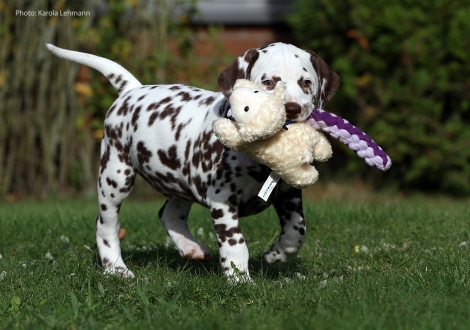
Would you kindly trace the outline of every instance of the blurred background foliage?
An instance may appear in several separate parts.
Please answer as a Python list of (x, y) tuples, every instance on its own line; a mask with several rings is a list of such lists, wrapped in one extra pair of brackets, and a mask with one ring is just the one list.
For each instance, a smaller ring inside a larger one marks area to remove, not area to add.
[[(20, 196), (45, 196), (75, 192), (94, 194), (99, 151), (99, 145), (105, 113), (117, 96), (117, 92), (99, 72), (53, 57), (43, 45), (47, 42), (66, 48), (96, 54), (118, 62), (131, 72), (144, 84), (167, 83), (184, 83), (217, 91), (216, 78), (219, 72), (234, 59), (214, 38), (223, 27), (210, 27), (202, 40), (192, 21), (197, 14), (194, 1), (179, 0), (127, 1), (86, 0), (82, 2), (58, 0), (0, 0), (0, 195), (12, 200)], [(333, 141), (336, 157), (319, 167), (324, 178), (346, 178), (368, 182), (376, 186), (462, 194), (470, 193), (470, 65), (468, 53), (470, 46), (470, 4), (463, 0), (416, 1), (412, 0), (348, 0), (337, 2), (326, 0), (297, 0), (288, 20), (300, 47), (315, 50), (341, 77), (340, 89), (325, 108), (343, 117), (366, 132), (389, 153), (393, 161), (392, 169), (385, 173), (371, 169), (348, 148)], [(91, 16), (66, 18), (57, 17), (21, 17), (14, 14), (16, 10), (88, 10)], [(175, 9), (183, 1), (186, 9), (180, 16), (175, 16)]]
[[(426, 1), (404, 0), (347, 0), (338, 2), (327, 0), (298, 0), (289, 21), (302, 47), (312, 49), (325, 59), (341, 78), (341, 84), (337, 93), (327, 106), (329, 110), (344, 117), (365, 131), (388, 152), (394, 162), (390, 172), (382, 173), (371, 172), (358, 157), (349, 157), (347, 175), (370, 177), (379, 185), (395, 185), (399, 188), (408, 188), (466, 194), (470, 192), (470, 17), (470, 3), (466, 0), (444, 0)], [(337, 170), (345, 165), (337, 163)]]
[[(185, 1), (185, 10), (175, 20), (175, 8), (182, 2), (178, 0), (140, 1), (136, 0), (116, 1), (86, 0), (81, 2), (60, 0), (0, 0), (0, 195), (12, 201), (25, 196), (48, 196), (82, 192), (88, 195), (95, 194), (96, 178), (100, 140), (103, 134), (103, 121), (107, 110), (117, 97), (117, 92), (99, 72), (55, 57), (45, 48), (45, 43), (51, 43), (64, 48), (95, 54), (118, 62), (135, 75), (143, 84), (184, 83), (215, 90), (217, 75), (231, 60), (217, 43), (210, 42), (219, 29), (211, 27), (203, 37), (193, 32), (194, 1)], [(55, 11), (86, 11), (90, 16), (64, 18), (56, 15), (41, 16), (38, 11)], [(208, 58), (193, 48), (195, 42), (215, 56)], [(16, 14), (16, 10), (35, 12), (35, 16), (23, 16)]]

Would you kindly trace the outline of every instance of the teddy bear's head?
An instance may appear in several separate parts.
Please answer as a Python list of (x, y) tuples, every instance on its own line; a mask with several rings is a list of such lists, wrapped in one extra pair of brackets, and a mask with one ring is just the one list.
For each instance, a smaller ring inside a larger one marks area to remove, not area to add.
[(243, 79), (239, 79), (236, 83), (233, 91), (229, 100), (231, 105), (232, 115), (239, 129), (240, 138), (247, 142), (251, 142), (261, 139), (266, 139), (274, 135), (281, 130), (286, 121), (285, 104), (286, 85), (283, 81), (278, 82), (273, 93), (268, 93), (262, 90), (253, 82)]

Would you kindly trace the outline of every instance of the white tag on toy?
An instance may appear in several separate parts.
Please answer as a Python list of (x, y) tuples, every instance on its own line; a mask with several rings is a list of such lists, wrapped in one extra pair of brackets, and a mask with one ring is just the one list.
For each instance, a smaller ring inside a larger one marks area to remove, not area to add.
[(265, 201), (267, 201), (269, 197), (276, 185), (280, 178), (280, 175), (272, 171), (269, 176), (267, 180), (265, 182), (258, 195), (259, 197)]

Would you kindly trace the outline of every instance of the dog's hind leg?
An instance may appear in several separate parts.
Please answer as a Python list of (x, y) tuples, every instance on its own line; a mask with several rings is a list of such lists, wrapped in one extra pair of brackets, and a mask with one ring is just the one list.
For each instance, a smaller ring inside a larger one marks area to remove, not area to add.
[(114, 274), (119, 274), (125, 277), (134, 277), (134, 274), (128, 269), (123, 260), (121, 254), (120, 243), (118, 235), (120, 227), (118, 217), (122, 201), (127, 197), (133, 186), (135, 174), (129, 160), (120, 153), (117, 148), (108, 144), (105, 137), (102, 143), (100, 172), (98, 182), (98, 198), (100, 210), (96, 220), (96, 240), (103, 268), (105, 273)]
[(193, 237), (189, 231), (187, 224), (188, 215), (193, 202), (188, 200), (176, 197), (170, 197), (159, 211), (159, 217), (162, 224), (165, 228), (168, 234), (176, 246), (181, 256), (184, 258), (203, 261), (209, 259), (210, 255), (208, 248), (200, 243)]

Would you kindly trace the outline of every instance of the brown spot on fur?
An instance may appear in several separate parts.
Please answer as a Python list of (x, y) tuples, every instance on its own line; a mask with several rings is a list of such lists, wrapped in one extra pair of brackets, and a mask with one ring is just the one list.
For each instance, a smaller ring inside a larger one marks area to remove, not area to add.
[(176, 145), (174, 145), (169, 148), (167, 152), (166, 152), (162, 150), (158, 150), (157, 154), (158, 154), (160, 161), (163, 165), (172, 169), (175, 170), (179, 169), (181, 167), (181, 163), (179, 159), (178, 158)]
[(228, 240), (228, 244), (231, 246), (233, 246), (237, 244), (237, 241), (234, 239), (232, 238)]
[(216, 220), (222, 218), (224, 215), (224, 213), (222, 209), (214, 209), (212, 210), (211, 211), (211, 216), (213, 220)]
[(117, 188), (117, 182), (113, 180), (112, 180), (108, 177), (107, 176), (106, 181), (108, 185), (114, 187), (112, 188)]
[[(241, 232), (239, 226), (233, 227), (227, 230), (227, 226), (224, 224), (218, 224), (213, 226), (216, 232), (217, 236), (221, 242), (225, 242), (228, 238), (232, 238), (234, 234), (240, 234)], [(237, 240), (234, 240), (236, 245)]]
[(128, 96), (124, 101), (119, 109), (117, 113), (117, 115), (122, 116), (120, 115), (125, 115), (127, 114), (129, 110), (129, 106), (130, 106), (128, 102), (131, 98), (131, 96)]
[(116, 104), (113, 104), (110, 109), (109, 109), (107, 114), (106, 117), (109, 117), (115, 109), (116, 108)]
[(172, 99), (171, 97), (167, 97), (161, 100), (157, 103), (152, 103), (147, 107), (147, 111), (157, 110), (160, 106), (166, 103), (168, 103), (172, 101)]
[(158, 118), (159, 114), (157, 111), (155, 111), (149, 116), (148, 125), (149, 127), (152, 126), (156, 119)]
[(172, 104), (168, 104), (165, 108), (160, 114), (160, 119), (162, 120), (169, 116), (177, 116), (180, 111), (182, 108), (181, 106), (177, 108), (174, 108)]
[(150, 158), (152, 155), (151, 151), (147, 149), (142, 141), (139, 141), (137, 145), (137, 156), (139, 164), (143, 167), (144, 164), (149, 162)]
[(175, 95), (177, 96), (181, 96), (181, 101), (185, 101), (185, 102), (193, 100), (192, 99), (192, 98), (189, 93), (182, 91)]
[(121, 93), (124, 88), (127, 84), (128, 82), (125, 80), (124, 79), (118, 89), (118, 93)]

